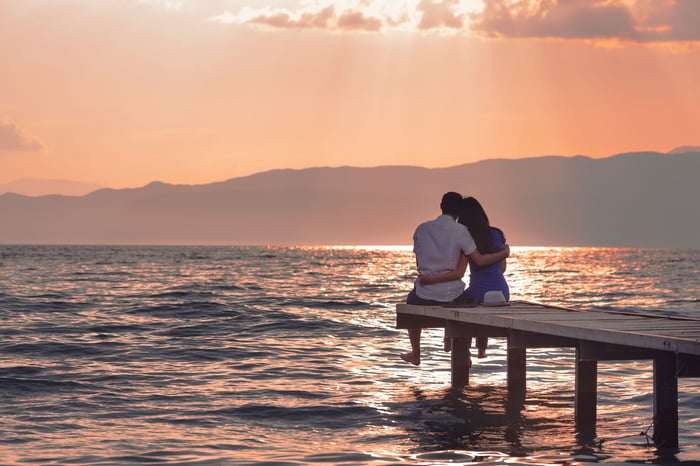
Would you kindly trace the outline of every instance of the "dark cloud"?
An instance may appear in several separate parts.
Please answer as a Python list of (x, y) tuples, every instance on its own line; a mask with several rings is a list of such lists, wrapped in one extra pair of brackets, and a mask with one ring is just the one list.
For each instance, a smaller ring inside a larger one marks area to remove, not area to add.
[(635, 2), (626, 2), (616, 0), (484, 0), (484, 9), (479, 13), (472, 15), (472, 30), (493, 37), (519, 37), (581, 39), (597, 39), (641, 42), (700, 41), (700, 0), (639, 0)]
[(42, 145), (34, 139), (25, 136), (16, 125), (8, 123), (4, 123), (0, 121), (0, 151), (12, 152), (19, 151), (37, 151), (41, 149)]
[(696, 0), (677, 0), (670, 9), (669, 18), (666, 24), (669, 28), (665, 34), (667, 40), (690, 41), (700, 41), (700, 1)]
[(628, 10), (622, 5), (605, 1), (585, 0), (546, 0), (534, 2), (523, 0), (512, 2), (508, 0), (485, 0), (483, 12), (473, 15), (472, 29), (489, 35), (511, 37), (546, 37), (569, 38), (631, 38), (636, 34), (633, 20)]

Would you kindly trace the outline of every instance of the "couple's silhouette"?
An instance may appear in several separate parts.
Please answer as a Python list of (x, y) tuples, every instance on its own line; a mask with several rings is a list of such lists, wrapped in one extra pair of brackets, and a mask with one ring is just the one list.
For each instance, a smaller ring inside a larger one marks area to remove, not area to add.
[[(435, 219), (419, 224), (413, 236), (414, 250), (419, 275), (407, 299), (407, 304), (422, 305), (441, 305), (453, 303), (502, 304), (509, 300), (509, 289), (503, 274), (510, 249), (501, 230), (490, 226), (488, 217), (480, 203), (473, 197), (463, 198), (461, 194), (453, 192), (443, 194), (440, 206), (442, 214)], [(420, 365), (420, 328), (410, 328), (408, 332), (412, 351), (402, 354), (402, 359), (415, 365)], [(485, 356), (486, 338), (478, 339), (479, 357)], [(470, 270), (469, 286), (466, 290), (462, 279), (468, 266)], [(445, 349), (450, 350), (449, 340), (445, 340)]]

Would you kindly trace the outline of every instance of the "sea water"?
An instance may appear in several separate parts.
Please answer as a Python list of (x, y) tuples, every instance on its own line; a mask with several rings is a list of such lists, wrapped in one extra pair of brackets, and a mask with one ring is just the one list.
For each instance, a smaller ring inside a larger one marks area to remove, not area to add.
[[(528, 350), (527, 400), (522, 411), (511, 413), (504, 409), (506, 364), (505, 339), (491, 338), (487, 359), (474, 359), (469, 387), (451, 390), (449, 354), (442, 352), (442, 330), (425, 330), (422, 365), (414, 368), (397, 357), (409, 348), (405, 331), (395, 330), (395, 304), (404, 301), (415, 277), (415, 261), (410, 248), (354, 247), (208, 247), (0, 246), (0, 464), (182, 464), (289, 465), (308, 464), (373, 465), (504, 464), (565, 464), (639, 462), (693, 462), (700, 459), (700, 379), (679, 379), (680, 451), (662, 452), (651, 445), (653, 400), (651, 361), (598, 363), (598, 421), (594, 439), (582, 437), (574, 425), (574, 352), (570, 349)], [(568, 248), (514, 248), (506, 274), (514, 298), (585, 309), (618, 310), (700, 318), (700, 250)]]

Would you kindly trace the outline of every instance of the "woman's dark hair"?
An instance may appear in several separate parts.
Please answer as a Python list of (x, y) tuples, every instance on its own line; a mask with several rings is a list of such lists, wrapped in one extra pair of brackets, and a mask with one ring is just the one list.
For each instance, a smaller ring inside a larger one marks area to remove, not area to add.
[(497, 252), (494, 246), (490, 229), (489, 220), (486, 213), (480, 203), (473, 197), (465, 197), (461, 203), (459, 217), (459, 222), (467, 227), (476, 244), (478, 251), (482, 254)]

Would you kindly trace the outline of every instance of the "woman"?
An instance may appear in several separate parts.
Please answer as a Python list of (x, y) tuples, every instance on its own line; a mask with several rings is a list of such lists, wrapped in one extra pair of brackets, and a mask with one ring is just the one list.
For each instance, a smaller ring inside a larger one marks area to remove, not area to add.
[[(490, 291), (500, 291), (507, 302), (510, 298), (508, 286), (504, 276), (506, 268), (506, 260), (491, 265), (480, 267), (462, 255), (456, 270), (435, 276), (419, 275), (419, 279), (423, 284), (427, 284), (460, 279), (464, 276), (468, 262), (470, 267), (470, 276), (469, 285), (466, 291), (466, 295), (474, 299), (479, 304), (483, 303), (485, 294)], [(488, 218), (481, 204), (474, 197), (467, 197), (462, 200), (459, 217), (459, 222), (467, 227), (476, 244), (478, 251), (482, 254), (500, 251), (505, 245), (505, 236), (501, 230), (490, 226)], [(479, 358), (485, 357), (485, 351), (487, 344), (487, 337), (477, 337), (476, 343)], [(446, 350), (449, 350), (449, 345), (446, 340)]]

